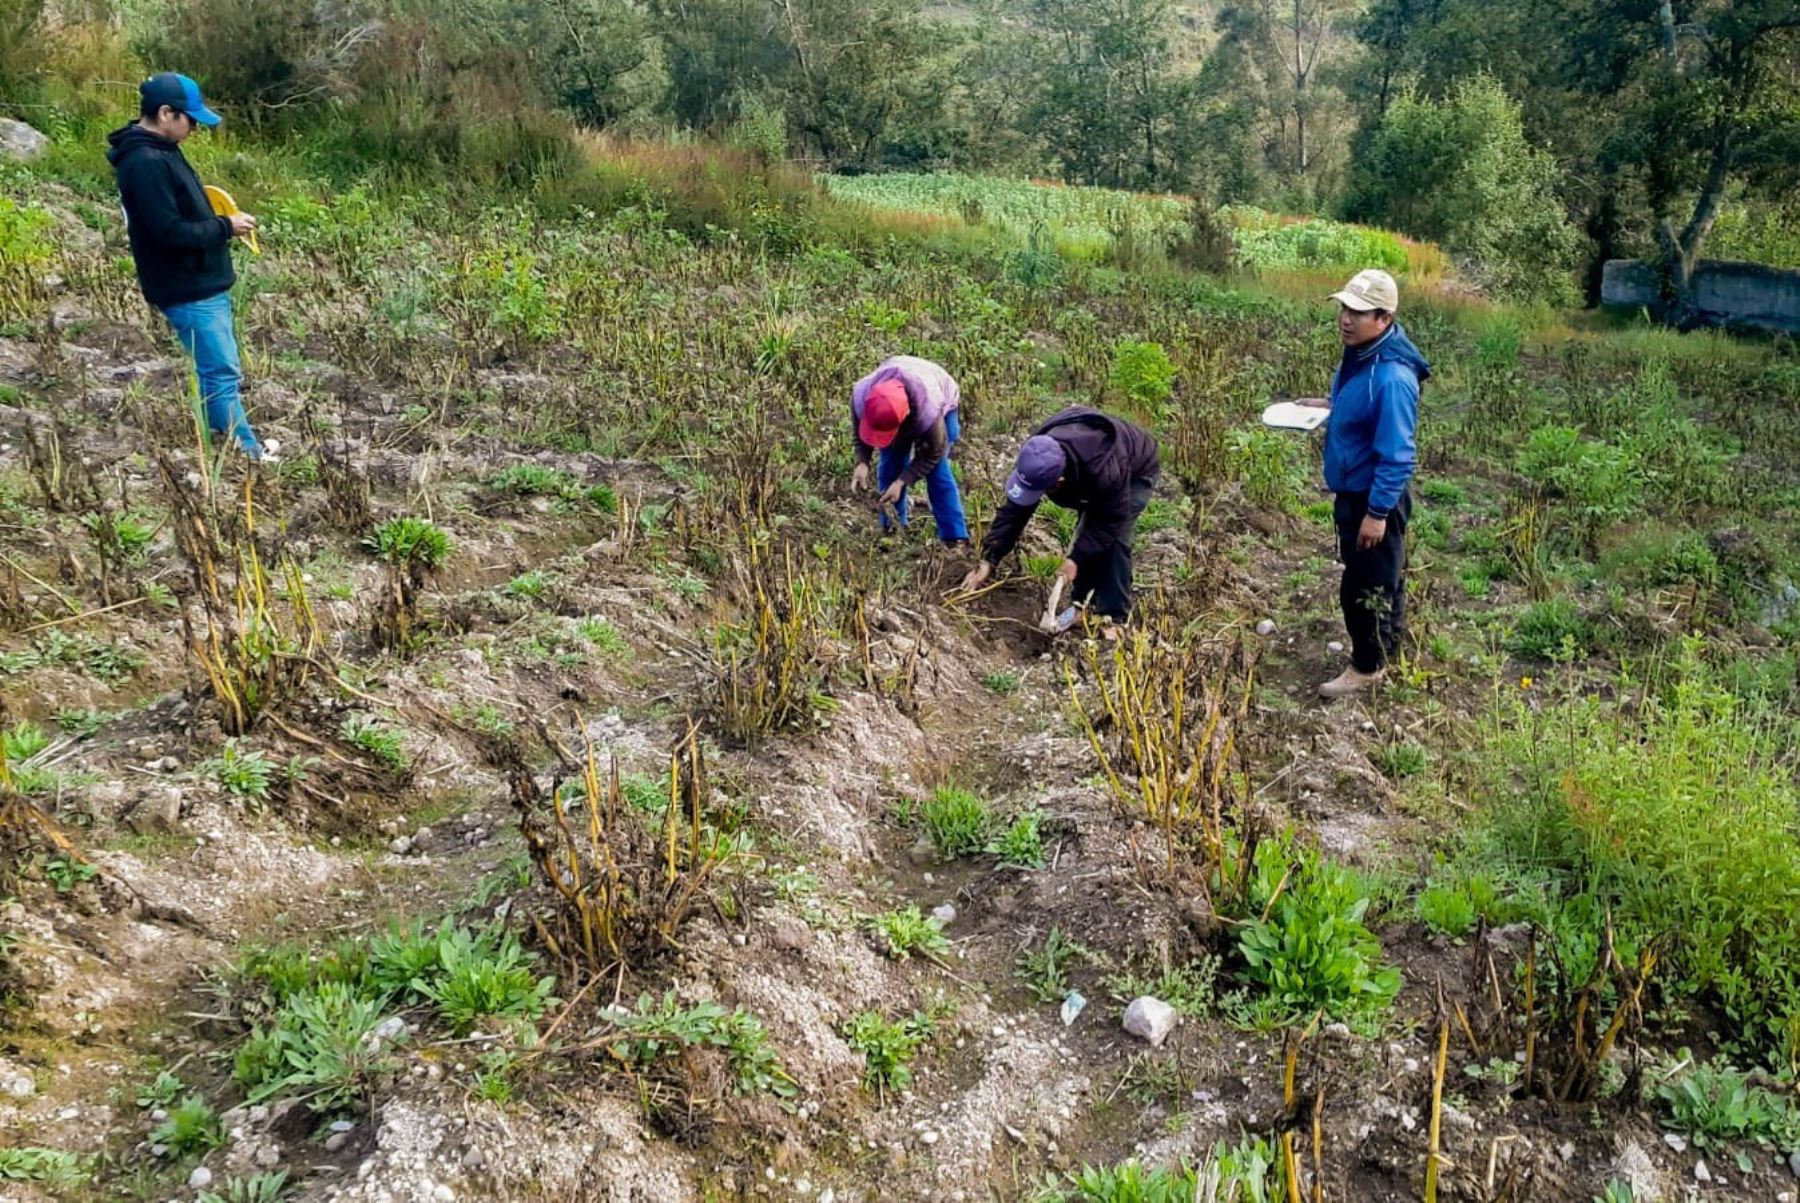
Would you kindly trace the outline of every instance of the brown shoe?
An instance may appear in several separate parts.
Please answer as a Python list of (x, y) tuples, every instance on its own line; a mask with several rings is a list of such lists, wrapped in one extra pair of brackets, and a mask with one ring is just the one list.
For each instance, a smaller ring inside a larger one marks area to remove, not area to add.
[(1322, 698), (1330, 700), (1346, 697), (1370, 690), (1383, 681), (1384, 673), (1381, 669), (1371, 673), (1363, 673), (1351, 667), (1335, 678), (1320, 685), (1317, 690)]

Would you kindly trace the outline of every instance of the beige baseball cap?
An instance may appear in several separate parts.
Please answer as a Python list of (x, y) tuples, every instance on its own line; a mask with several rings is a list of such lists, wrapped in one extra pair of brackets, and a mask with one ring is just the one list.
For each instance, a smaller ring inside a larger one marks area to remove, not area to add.
[(1333, 294), (1331, 298), (1352, 309), (1360, 311), (1382, 310), (1391, 313), (1396, 312), (1398, 305), (1398, 290), (1396, 282), (1390, 274), (1378, 269), (1366, 269), (1357, 273), (1340, 291)]

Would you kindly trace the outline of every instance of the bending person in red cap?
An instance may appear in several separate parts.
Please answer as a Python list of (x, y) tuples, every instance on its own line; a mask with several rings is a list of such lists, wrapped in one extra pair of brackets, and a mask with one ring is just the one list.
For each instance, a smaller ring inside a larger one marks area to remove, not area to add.
[[(1014, 471), (1006, 483), (1006, 500), (997, 511), (984, 538), (981, 563), (961, 582), (964, 590), (978, 588), (1015, 545), (1043, 497), (1080, 514), (1074, 541), (1058, 571), (1073, 587), (1068, 596), (1100, 616), (1123, 621), (1129, 614), (1132, 598), (1132, 540), (1137, 519), (1147, 505), (1160, 472), (1159, 445), (1150, 433), (1124, 420), (1079, 405), (1060, 412), (1039, 427), (1020, 447)], [(1072, 613), (1059, 617), (1065, 627)]]
[(853, 489), (868, 489), (870, 461), (878, 449), (877, 477), (882, 503), (894, 506), (901, 525), (907, 523), (907, 490), (918, 480), (924, 479), (939, 538), (950, 547), (968, 545), (968, 530), (960, 494), (950, 466), (950, 447), (960, 438), (960, 391), (954, 379), (939, 365), (921, 358), (901, 355), (890, 358), (854, 386), (851, 406), (853, 435), (857, 463), (851, 479)]

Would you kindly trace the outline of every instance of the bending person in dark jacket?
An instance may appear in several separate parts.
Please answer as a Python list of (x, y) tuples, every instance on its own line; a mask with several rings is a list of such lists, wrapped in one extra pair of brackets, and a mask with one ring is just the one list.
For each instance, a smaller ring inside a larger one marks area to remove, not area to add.
[(205, 105), (195, 81), (183, 75), (161, 72), (140, 84), (140, 119), (110, 134), (107, 158), (114, 168), (140, 287), (147, 301), (164, 315), (194, 364), (209, 426), (215, 436), (230, 435), (254, 462), (273, 463), (275, 444), (263, 447), (248, 421), (241, 404), (241, 370), (229, 291), (236, 280), (228, 242), (255, 229), (255, 219), (247, 214), (215, 215), (197, 176), (179, 148), (198, 126), (216, 127), (221, 119)]
[(1373, 269), (1358, 273), (1333, 299), (1339, 303), (1337, 326), (1344, 351), (1325, 404), (1331, 410), (1324, 448), (1324, 483), (1335, 493), (1334, 514), (1343, 573), (1339, 600), (1352, 646), (1352, 666), (1318, 689), (1324, 698), (1345, 697), (1371, 688), (1381, 681), (1387, 665), (1398, 657), (1405, 630), (1405, 533), (1411, 510), (1409, 486), (1417, 460), (1415, 434), (1421, 383), (1430, 377), (1429, 364), (1395, 321), (1398, 287), (1388, 273)]
[(979, 587), (1016, 544), (1042, 497), (1080, 514), (1075, 541), (1057, 572), (1074, 586), (1069, 596), (1104, 617), (1122, 620), (1129, 615), (1132, 598), (1132, 537), (1137, 519), (1146, 506), (1160, 471), (1158, 446), (1151, 434), (1128, 422), (1086, 407), (1070, 407), (1046, 421), (1022, 446), (1006, 488), (1007, 496), (991, 523), (982, 544), (982, 562), (962, 582), (964, 590)]

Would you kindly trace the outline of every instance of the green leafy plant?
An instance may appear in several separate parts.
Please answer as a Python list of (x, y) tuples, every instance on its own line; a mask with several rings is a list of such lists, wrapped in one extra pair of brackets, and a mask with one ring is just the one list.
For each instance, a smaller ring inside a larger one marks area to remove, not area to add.
[(55, 1188), (72, 1188), (84, 1185), (89, 1181), (88, 1161), (78, 1155), (60, 1150), (30, 1146), (0, 1147), (0, 1181), (31, 1182)]
[(991, 691), (1002, 696), (1007, 696), (1017, 692), (1021, 684), (1018, 674), (1007, 670), (1000, 670), (982, 676), (982, 684)]
[(623, 636), (607, 621), (594, 617), (585, 617), (576, 622), (576, 633), (584, 640), (606, 655), (620, 655), (627, 651), (629, 646)]
[(1062, 1002), (1072, 985), (1067, 974), (1069, 967), (1079, 961), (1092, 959), (1092, 953), (1085, 946), (1065, 935), (1059, 927), (1053, 926), (1046, 935), (1043, 943), (1034, 949), (1028, 948), (1019, 953), (1014, 973), (1039, 1002), (1049, 1003)]
[(864, 1084), (880, 1093), (905, 1089), (911, 1082), (910, 1064), (918, 1049), (931, 1037), (933, 1025), (927, 1015), (917, 1012), (907, 1019), (889, 1021), (877, 1011), (864, 1011), (852, 1018), (845, 1028), (844, 1035), (850, 1047), (865, 1057)]
[(8, 762), (15, 765), (25, 762), (47, 749), (51, 741), (49, 735), (37, 724), (29, 720), (22, 720), (0, 735), (0, 742)]
[(287, 1193), (288, 1175), (286, 1171), (276, 1171), (256, 1174), (248, 1178), (233, 1178), (227, 1182), (222, 1192), (202, 1191), (195, 1196), (195, 1203), (275, 1203)]
[(790, 1098), (798, 1089), (779, 1061), (760, 1019), (741, 1008), (730, 1011), (710, 999), (684, 1006), (672, 989), (658, 999), (648, 994), (640, 996), (635, 1012), (614, 1012), (611, 1017), (627, 1038), (619, 1046), (620, 1055), (644, 1065), (685, 1048), (707, 1046), (723, 1050), (732, 1071), (737, 1094), (768, 1093)]
[(574, 479), (566, 472), (534, 463), (516, 463), (505, 468), (488, 479), (489, 488), (519, 496), (566, 496), (576, 491)]
[(1179, 1013), (1198, 1018), (1210, 1016), (1215, 1011), (1218, 958), (1203, 953), (1188, 962), (1165, 967), (1153, 974), (1145, 975), (1127, 971), (1110, 975), (1104, 979), (1104, 986), (1116, 1001), (1124, 1003), (1146, 994), (1167, 1003)]
[(1724, 1064), (1698, 1065), (1674, 1080), (1658, 1086), (1657, 1095), (1668, 1111), (1665, 1123), (1674, 1130), (1687, 1133), (1698, 1147), (1715, 1149), (1744, 1140), (1786, 1151), (1800, 1147), (1800, 1111), (1791, 1099), (1754, 1084), (1747, 1075)]
[(550, 586), (550, 577), (544, 572), (533, 568), (512, 578), (504, 586), (503, 591), (507, 596), (523, 600), (537, 601), (544, 596)]
[(1298, 505), (1303, 479), (1301, 452), (1303, 445), (1278, 431), (1258, 426), (1233, 431), (1226, 439), (1226, 464), (1231, 477), (1242, 483), (1244, 495), (1253, 505), (1280, 513), (1292, 513)]
[(1044, 866), (1046, 858), (1042, 832), (1042, 816), (1037, 810), (1027, 810), (1020, 813), (1003, 829), (989, 841), (986, 850), (997, 857), (1003, 866), (1025, 869), (1040, 869)]
[(1508, 650), (1523, 658), (1547, 662), (1573, 660), (1586, 654), (1591, 638), (1591, 629), (1587, 620), (1573, 604), (1564, 599), (1557, 598), (1532, 604), (1519, 617), (1508, 640)]
[(1411, 742), (1397, 742), (1383, 745), (1377, 753), (1376, 760), (1383, 773), (1390, 778), (1399, 779), (1415, 776), (1424, 771), (1428, 763), (1428, 755), (1422, 746)]
[(165, 1146), (170, 1157), (181, 1158), (196, 1153), (203, 1153), (222, 1144), (224, 1136), (220, 1120), (210, 1105), (198, 1095), (190, 1095), (168, 1113), (168, 1118), (151, 1133), (151, 1143)]
[(1338, 1019), (1384, 1009), (1401, 987), (1399, 971), (1381, 964), (1381, 945), (1361, 921), (1371, 899), (1360, 894), (1360, 882), (1346, 870), (1307, 853), (1289, 872), (1285, 850), (1272, 840), (1258, 847), (1258, 883), (1251, 899), (1269, 914), (1241, 930), (1237, 946), (1247, 963), (1247, 981), (1267, 992), (1267, 1005), (1293, 1019), (1320, 1009)]
[(156, 1077), (137, 1092), (136, 1105), (142, 1109), (161, 1107), (166, 1108), (175, 1102), (184, 1088), (180, 1079), (172, 1073), (165, 1069), (159, 1071)]
[(259, 803), (267, 799), (276, 769), (261, 751), (245, 747), (238, 738), (228, 739), (218, 755), (201, 763), (198, 771), (218, 782), (231, 796)]
[(942, 924), (936, 917), (923, 915), (917, 906), (913, 905), (901, 910), (892, 911), (872, 917), (870, 921), (871, 928), (880, 939), (887, 954), (898, 961), (908, 959), (915, 952), (932, 955), (948, 951), (949, 943), (942, 933)]
[(340, 726), (339, 734), (347, 742), (372, 756), (394, 773), (402, 774), (410, 770), (411, 763), (404, 750), (404, 738), (403, 733), (366, 715), (353, 714), (346, 717)]
[(63, 855), (58, 855), (46, 859), (43, 865), (44, 875), (59, 893), (68, 893), (79, 885), (91, 880), (98, 874), (98, 868), (91, 863)]
[(951, 859), (979, 852), (985, 847), (992, 816), (985, 801), (970, 791), (948, 785), (938, 787), (919, 809), (925, 831), (941, 858)]
[(447, 533), (428, 520), (405, 515), (382, 523), (366, 540), (366, 546), (381, 559), (403, 570), (431, 571), (447, 562), (454, 548)]
[(360, 1104), (377, 1075), (390, 1063), (388, 1044), (404, 1036), (404, 1027), (385, 1040), (375, 1037), (383, 1018), (384, 1002), (380, 997), (370, 997), (348, 982), (328, 981), (287, 998), (270, 1026), (255, 1026), (234, 1056), (234, 1078), (248, 1090), (249, 1101), (259, 1102), (283, 1093), (302, 1097), (314, 1111), (328, 1112)]
[(438, 1012), (459, 1036), (467, 1034), (477, 1020), (494, 1017), (535, 1019), (547, 1008), (554, 985), (553, 977), (534, 977), (526, 954), (513, 933), (472, 932), (464, 928), (452, 928), (439, 940), (437, 973), (429, 980), (420, 980), (416, 988), (436, 1004)]

